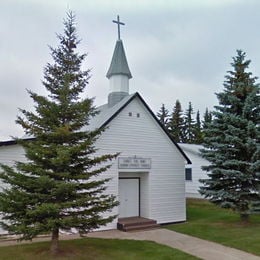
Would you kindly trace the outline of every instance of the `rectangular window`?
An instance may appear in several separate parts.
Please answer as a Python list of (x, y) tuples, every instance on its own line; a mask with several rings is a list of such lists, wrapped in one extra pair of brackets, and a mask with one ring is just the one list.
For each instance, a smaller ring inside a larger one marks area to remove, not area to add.
[(186, 181), (192, 181), (192, 168), (186, 168), (185, 171), (185, 177)]

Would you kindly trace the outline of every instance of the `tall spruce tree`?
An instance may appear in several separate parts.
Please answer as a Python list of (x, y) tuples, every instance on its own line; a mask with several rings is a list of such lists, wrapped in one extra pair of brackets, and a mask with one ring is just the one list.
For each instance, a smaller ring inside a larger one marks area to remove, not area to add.
[(200, 193), (211, 201), (219, 206), (232, 209), (240, 214), (241, 220), (248, 221), (250, 214), (259, 206), (260, 196), (259, 188), (260, 184), (259, 174), (260, 170), (260, 105), (259, 86), (256, 82), (257, 77), (253, 77), (251, 72), (246, 72), (251, 60), (245, 60), (246, 54), (239, 49), (231, 64), (234, 69), (225, 76), (224, 91), (217, 94), (219, 104), (212, 113), (214, 117), (212, 121), (205, 130), (204, 147), (202, 154), (211, 164), (202, 168), (208, 172), (209, 179), (202, 180), (204, 186), (200, 188)]
[[(256, 185), (256, 190), (258, 190), (258, 195), (260, 192), (260, 141), (260, 95), (259, 86), (258, 88), (258, 92), (252, 91), (252, 92), (248, 97), (245, 103), (244, 109), (243, 110), (243, 114), (254, 122), (256, 122), (257, 131), (256, 138), (256, 144), (257, 148), (252, 158), (252, 164), (251, 169), (256, 172), (256, 177), (258, 178), (258, 182)], [(251, 210), (253, 214), (254, 213), (260, 214), (260, 194), (258, 200), (257, 199), (252, 202), (252, 206)]]
[(183, 142), (183, 127), (184, 123), (183, 118), (183, 112), (181, 106), (181, 104), (179, 100), (176, 100), (174, 108), (171, 116), (169, 120), (168, 127), (170, 135), (172, 136), (176, 143), (177, 142)]
[(166, 109), (164, 104), (163, 103), (160, 109), (157, 114), (157, 116), (161, 124), (167, 129), (169, 117), (169, 111)]
[(185, 112), (184, 117), (184, 142), (187, 143), (195, 143), (196, 125), (196, 124), (193, 118), (193, 113), (194, 115), (193, 108), (191, 102), (189, 102), (189, 104), (188, 108)]
[(202, 125), (203, 129), (207, 128), (207, 124), (211, 123), (212, 119), (212, 114), (208, 109), (207, 107), (204, 114), (204, 119)]
[(64, 35), (57, 35), (60, 42), (57, 48), (50, 48), (54, 62), (45, 67), (43, 84), (49, 93), (48, 97), (41, 96), (31, 91), (28, 92), (35, 103), (36, 112), (21, 110), (23, 115), (18, 117), (17, 121), (24, 129), (27, 135), (35, 137), (34, 141), (19, 141), (25, 150), (25, 154), (28, 160), (26, 163), (16, 162), (15, 167), (9, 167), (2, 164), (1, 180), (7, 184), (7, 188), (0, 192), (0, 212), (3, 216), (1, 225), (12, 234), (20, 234), (22, 239), (31, 239), (42, 233), (52, 233), (50, 251), (55, 254), (58, 250), (59, 231), (76, 228), (81, 235), (110, 222), (116, 217), (114, 216), (104, 217), (104, 213), (110, 210), (118, 204), (114, 195), (105, 195), (106, 183), (110, 180), (99, 175), (107, 170), (110, 166), (109, 161), (115, 158), (117, 154), (96, 155), (95, 142), (101, 134), (101, 130), (86, 131), (91, 117), (96, 114), (92, 98), (81, 98), (89, 79), (89, 70), (83, 71), (81, 67), (86, 55), (81, 55), (76, 52), (79, 42), (76, 33), (74, 13), (69, 12), (64, 22)]
[(194, 128), (194, 143), (199, 144), (201, 144), (203, 139), (202, 127), (201, 126), (200, 114), (199, 109), (196, 114), (196, 120)]

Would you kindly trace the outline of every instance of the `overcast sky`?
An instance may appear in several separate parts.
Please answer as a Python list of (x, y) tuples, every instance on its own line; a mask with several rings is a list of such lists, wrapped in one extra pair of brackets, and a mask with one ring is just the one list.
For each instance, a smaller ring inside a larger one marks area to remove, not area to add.
[(138, 91), (143, 97), (154, 112), (158, 111), (163, 102), (171, 112), (177, 98), (181, 103), (184, 110), (188, 107), (188, 102), (191, 101), (195, 111), (200, 110), (202, 116), (207, 106), (210, 110), (218, 103), (215, 94), (223, 89), (223, 83), (226, 72), (231, 69), (230, 65), (237, 49), (241, 49), (247, 53), (247, 58), (251, 60), (250, 70), (254, 76), (260, 76), (260, 1), (255, 0), (123, 0), (0, 0), (0, 84), (1, 88), (0, 101), (0, 140), (8, 140), (12, 136), (23, 136), (23, 129), (14, 123), (18, 113), (18, 108), (33, 110), (33, 104), (25, 89), (29, 89), (40, 94), (47, 94), (41, 82), (43, 75), (43, 69), (48, 62), (52, 62), (48, 46), (56, 47), (58, 43), (56, 33), (63, 33), (63, 21), (68, 10), (75, 11), (79, 38), (83, 40), (79, 47), (79, 53), (89, 53), (84, 65), (85, 68), (91, 68), (92, 77), (85, 93), (88, 97), (95, 97), (95, 106), (105, 104), (107, 100), (109, 82), (105, 76), (110, 64), (117, 37), (117, 26), (111, 22), (119, 13), (121, 21), (126, 24), (121, 30), (121, 37), (123, 41), (130, 69), (133, 77), (130, 81), (130, 93)]

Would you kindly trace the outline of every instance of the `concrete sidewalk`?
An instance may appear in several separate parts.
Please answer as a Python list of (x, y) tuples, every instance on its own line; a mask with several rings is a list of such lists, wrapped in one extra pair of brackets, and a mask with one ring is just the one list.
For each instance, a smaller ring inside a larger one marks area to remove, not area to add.
[(197, 238), (179, 233), (165, 229), (157, 229), (153, 230), (134, 232), (123, 232), (116, 230), (89, 233), (88, 237), (111, 238), (125, 239), (142, 240), (148, 240), (152, 241), (169, 246), (198, 257), (202, 259), (211, 260), (260, 260), (260, 257), (247, 253), (243, 251), (224, 246), (213, 242), (211, 242)]
[[(86, 237), (123, 239), (143, 240), (147, 240), (156, 242), (160, 244), (166, 245), (170, 247), (178, 249), (191, 255), (193, 255), (206, 260), (260, 260), (260, 257), (247, 253), (243, 251), (224, 246), (213, 242), (211, 242), (194, 237), (186, 235), (165, 229), (156, 229), (152, 230), (133, 232), (124, 232), (117, 230), (102, 231), (89, 233)], [(31, 243), (27, 241), (20, 242), (16, 242), (16, 240), (13, 239), (9, 240), (0, 240), (0, 247), (3, 246)], [(74, 235), (60, 235), (60, 240), (68, 240), (81, 238), (76, 234)], [(38, 237), (33, 240), (33, 242), (46, 241), (50, 241), (50, 237)]]

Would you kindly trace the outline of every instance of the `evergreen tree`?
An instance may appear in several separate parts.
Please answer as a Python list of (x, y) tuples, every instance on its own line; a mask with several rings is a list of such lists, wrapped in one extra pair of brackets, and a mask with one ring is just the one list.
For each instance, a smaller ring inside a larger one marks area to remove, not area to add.
[(115, 196), (104, 194), (108, 180), (99, 175), (105, 172), (110, 166), (109, 161), (115, 158), (116, 154), (97, 155), (95, 146), (95, 142), (101, 134), (101, 130), (86, 131), (91, 117), (96, 114), (92, 99), (81, 97), (89, 79), (89, 71), (81, 70), (82, 63), (86, 56), (78, 54), (76, 50), (79, 40), (77, 39), (74, 15), (70, 12), (64, 22), (64, 35), (57, 35), (60, 42), (58, 48), (50, 48), (54, 62), (45, 67), (43, 84), (49, 93), (48, 97), (41, 96), (31, 91), (28, 92), (35, 103), (36, 112), (21, 110), (22, 116), (18, 117), (17, 121), (24, 129), (27, 135), (35, 137), (34, 141), (20, 141), (25, 150), (25, 154), (28, 160), (26, 163), (18, 162), (12, 168), (5, 165), (1, 165), (0, 179), (7, 184), (7, 188), (0, 192), (0, 212), (3, 216), (1, 225), (12, 234), (20, 234), (22, 239), (31, 239), (41, 233), (52, 233), (52, 238), (50, 250), (54, 254), (58, 249), (59, 231), (75, 228), (82, 234), (111, 222), (116, 216), (104, 217), (103, 213), (111, 210), (114, 206), (118, 205)]
[(208, 109), (207, 107), (206, 110), (204, 114), (204, 118), (202, 127), (203, 127), (204, 130), (207, 126), (207, 124), (210, 124), (212, 120), (212, 114)]
[(167, 129), (168, 122), (169, 118), (169, 111), (166, 109), (164, 104), (163, 103), (158, 113), (157, 112), (157, 116), (161, 124)]
[(208, 172), (209, 179), (201, 180), (204, 186), (200, 188), (200, 193), (214, 203), (223, 207), (232, 209), (240, 214), (241, 220), (246, 221), (249, 219), (249, 215), (259, 207), (260, 195), (259, 190), (260, 180), (259, 176), (260, 168), (260, 146), (259, 142), (260, 138), (260, 105), (259, 86), (256, 82), (257, 77), (253, 77), (251, 72), (247, 72), (250, 61), (245, 59), (245, 53), (238, 49), (237, 54), (232, 63), (233, 71), (229, 71), (225, 78), (224, 87), (224, 91), (217, 94), (219, 105), (215, 106), (214, 117), (212, 121), (205, 130), (204, 147), (202, 154), (211, 164), (202, 168)]
[(183, 142), (183, 125), (184, 123), (183, 118), (183, 114), (180, 101), (178, 100), (177, 99), (174, 107), (170, 120), (169, 118), (169, 122), (168, 127), (170, 135), (172, 136), (176, 143), (177, 142)]
[(193, 108), (191, 102), (189, 102), (189, 106), (184, 115), (184, 142), (187, 143), (194, 143), (195, 141), (195, 136), (196, 128), (195, 123), (193, 118), (192, 118), (194, 113), (193, 110)]
[(196, 114), (196, 121), (194, 129), (195, 133), (194, 131), (195, 134), (194, 139), (194, 143), (199, 144), (201, 144), (203, 139), (202, 129), (201, 125), (200, 114), (199, 109)]
[[(256, 186), (256, 190), (258, 190), (258, 195), (260, 191), (260, 143), (260, 138), (259, 134), (260, 130), (260, 102), (259, 89), (258, 87), (258, 92), (252, 91), (252, 92), (248, 97), (245, 103), (245, 105), (243, 111), (244, 116), (248, 117), (249, 118), (254, 122), (256, 122), (256, 126), (258, 133), (256, 136), (257, 149), (253, 156), (252, 161), (252, 171), (256, 172), (256, 176), (258, 179), (258, 183)], [(252, 213), (255, 213), (260, 214), (260, 196), (259, 199), (252, 202)]]

